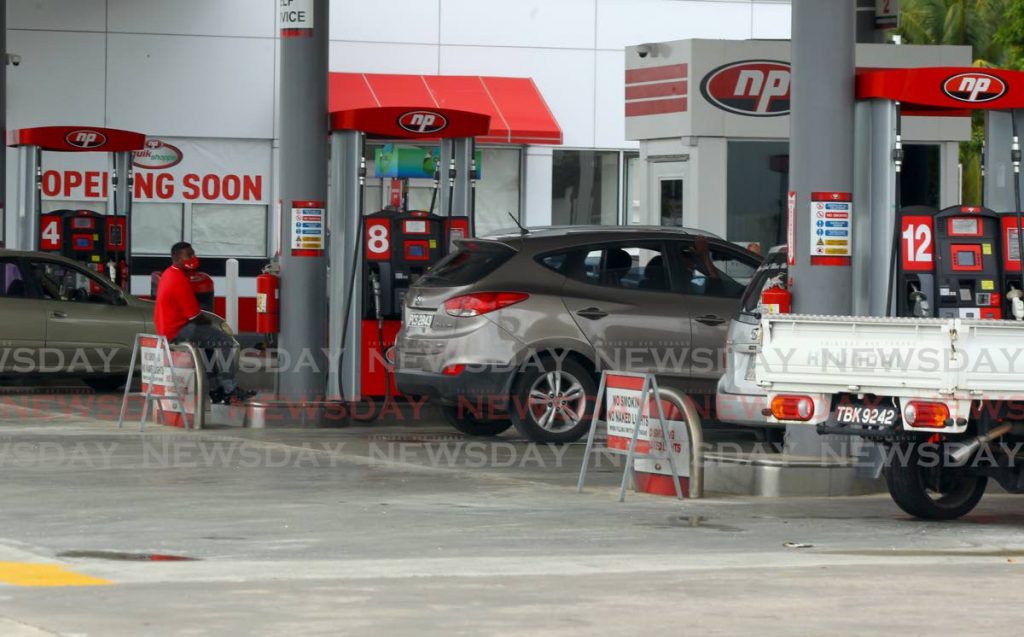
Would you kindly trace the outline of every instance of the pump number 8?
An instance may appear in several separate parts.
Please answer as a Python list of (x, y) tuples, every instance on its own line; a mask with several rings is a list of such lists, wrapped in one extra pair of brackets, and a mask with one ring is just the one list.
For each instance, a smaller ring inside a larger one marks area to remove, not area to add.
[(374, 223), (367, 227), (366, 248), (370, 258), (386, 259), (390, 257), (391, 249), (388, 224)]

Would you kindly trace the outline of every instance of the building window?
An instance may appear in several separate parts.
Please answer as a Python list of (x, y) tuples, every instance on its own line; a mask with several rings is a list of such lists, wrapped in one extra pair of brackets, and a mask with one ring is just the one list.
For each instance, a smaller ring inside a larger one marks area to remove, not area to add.
[(729, 141), (728, 145), (727, 176), (727, 239), (745, 245), (755, 244), (764, 255), (770, 247), (785, 243), (786, 213), (788, 182), (788, 143), (772, 141)]
[(134, 254), (143, 254), (166, 255), (173, 244), (182, 240), (183, 234), (183, 205), (174, 203), (161, 203), (135, 202), (132, 207), (130, 223), (131, 249)]
[(510, 216), (520, 219), (521, 163), (521, 152), (519, 148), (500, 147), (480, 148), (482, 155), (482, 165), (479, 169), (480, 177), (476, 184), (475, 219), (477, 236), (482, 236), (500, 229), (508, 229), (514, 223)]
[(267, 235), (267, 205), (209, 204), (192, 204), (191, 211), (192, 228), (191, 233), (193, 246), (198, 254), (214, 257), (262, 257), (266, 255)]
[(552, 224), (557, 225), (617, 225), (619, 221), (619, 165), (621, 152), (615, 151), (572, 150), (554, 150), (553, 155), (552, 198)]

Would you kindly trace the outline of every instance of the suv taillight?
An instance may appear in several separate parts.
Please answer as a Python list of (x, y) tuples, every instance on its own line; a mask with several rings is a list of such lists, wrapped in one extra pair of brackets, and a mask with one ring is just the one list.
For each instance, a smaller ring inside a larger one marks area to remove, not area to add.
[(904, 409), (904, 419), (907, 424), (914, 427), (943, 428), (950, 417), (948, 407), (943, 403), (919, 401), (910, 401)]
[(815, 410), (814, 402), (812, 398), (808, 396), (792, 395), (777, 395), (772, 399), (771, 406), (771, 412), (774, 417), (779, 420), (794, 421), (808, 421), (814, 416)]
[(473, 317), (485, 314), (509, 306), (527, 299), (529, 295), (525, 293), (515, 292), (485, 292), (463, 295), (446, 300), (443, 304), (445, 312), (453, 317)]

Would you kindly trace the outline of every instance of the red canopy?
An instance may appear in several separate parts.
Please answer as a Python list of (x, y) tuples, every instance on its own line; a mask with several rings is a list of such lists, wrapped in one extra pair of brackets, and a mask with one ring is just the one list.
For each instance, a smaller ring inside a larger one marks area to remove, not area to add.
[(331, 73), (329, 79), (329, 108), (331, 112), (378, 107), (410, 109), (449, 109), (482, 114), (490, 117), (488, 133), (476, 137), (478, 142), (518, 144), (562, 144), (562, 131), (533, 81), (528, 78), (464, 76), (397, 75), (348, 73)]

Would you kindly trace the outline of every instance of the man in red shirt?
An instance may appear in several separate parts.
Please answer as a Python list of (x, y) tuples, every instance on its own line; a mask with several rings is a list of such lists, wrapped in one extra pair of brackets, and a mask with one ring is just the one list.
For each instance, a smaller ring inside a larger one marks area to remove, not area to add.
[(154, 319), (156, 330), (171, 343), (188, 342), (203, 349), (207, 356), (206, 364), (208, 376), (217, 383), (209, 393), (213, 402), (226, 404), (247, 399), (256, 393), (239, 388), (235, 381), (234, 365), (235, 361), (235, 340), (213, 324), (207, 315), (203, 314), (189, 280), (189, 273), (197, 271), (200, 263), (191, 245), (186, 242), (178, 242), (171, 247), (172, 265), (162, 273), (157, 292)]

